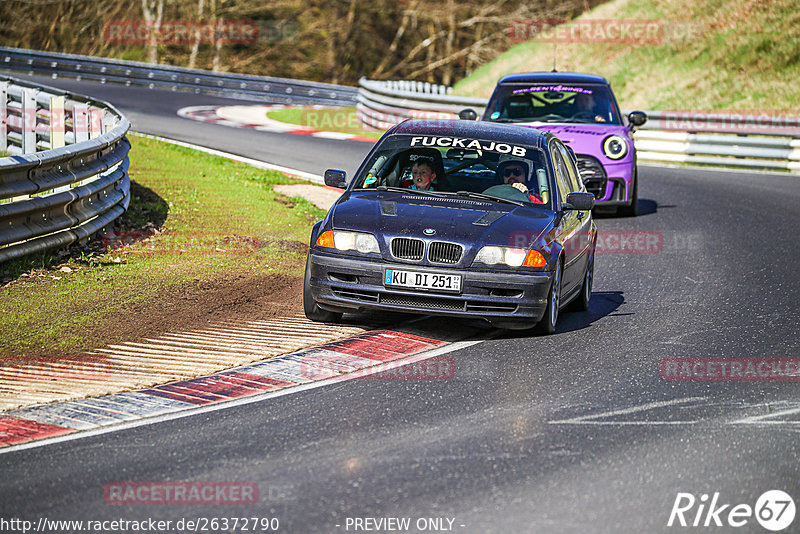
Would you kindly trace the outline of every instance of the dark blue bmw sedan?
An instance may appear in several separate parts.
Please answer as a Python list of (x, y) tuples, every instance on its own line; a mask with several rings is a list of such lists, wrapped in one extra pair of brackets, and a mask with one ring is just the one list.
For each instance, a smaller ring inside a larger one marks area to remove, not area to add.
[(412, 120), (396, 125), (379, 140), (349, 183), (343, 171), (327, 170), (325, 184), (346, 189), (324, 219), (313, 227), (304, 281), (304, 311), (309, 320), (334, 323), (346, 313), (373, 309), (483, 319), (501, 328), (525, 329), (537, 326), (542, 333), (554, 332), (560, 310), (567, 305), (586, 310), (591, 296), (596, 229), (591, 212), (595, 196), (585, 191), (573, 154), (554, 134), (510, 125), (468, 121)]

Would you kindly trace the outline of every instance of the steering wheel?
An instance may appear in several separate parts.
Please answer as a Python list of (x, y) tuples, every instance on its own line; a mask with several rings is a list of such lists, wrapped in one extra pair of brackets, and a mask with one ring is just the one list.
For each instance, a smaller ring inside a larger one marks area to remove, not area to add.
[(593, 112), (587, 111), (581, 111), (576, 113), (571, 116), (572, 119), (585, 119), (594, 120), (595, 115)]
[(508, 184), (501, 184), (490, 187), (482, 192), (484, 194), (510, 200), (531, 203), (528, 194)]

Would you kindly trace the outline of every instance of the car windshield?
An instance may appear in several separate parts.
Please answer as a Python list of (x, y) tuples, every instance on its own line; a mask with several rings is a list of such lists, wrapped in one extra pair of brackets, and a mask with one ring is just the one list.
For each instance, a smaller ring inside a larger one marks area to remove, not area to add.
[(600, 84), (506, 84), (498, 86), (485, 113), (484, 120), (499, 122), (567, 122), (621, 124), (619, 112), (607, 86)]
[(487, 195), (487, 200), (508, 201), (516, 203), (540, 205), (550, 207), (548, 172), (543, 152), (538, 148), (486, 140), (428, 135), (415, 136), (402, 134), (384, 138), (354, 179), (354, 189), (401, 188), (415, 194), (443, 196), (473, 194)]

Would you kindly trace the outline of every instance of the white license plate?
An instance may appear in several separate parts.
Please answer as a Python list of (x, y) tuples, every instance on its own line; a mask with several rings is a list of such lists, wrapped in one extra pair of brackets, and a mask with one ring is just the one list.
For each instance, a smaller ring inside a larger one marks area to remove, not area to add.
[(387, 269), (385, 273), (385, 285), (390, 286), (411, 288), (418, 289), (427, 289), (443, 291), (460, 292), (462, 279), (461, 275), (451, 275), (428, 273), (391, 269)]

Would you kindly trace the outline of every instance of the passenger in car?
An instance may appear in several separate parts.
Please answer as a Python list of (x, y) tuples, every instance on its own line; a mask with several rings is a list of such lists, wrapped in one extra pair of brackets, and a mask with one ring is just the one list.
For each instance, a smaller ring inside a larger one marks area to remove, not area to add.
[(422, 190), (434, 190), (434, 183), (437, 177), (432, 165), (427, 159), (420, 158), (416, 160), (412, 167), (412, 182), (410, 186), (411, 189)]

